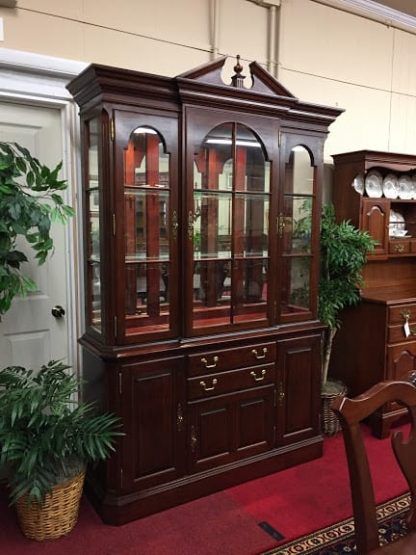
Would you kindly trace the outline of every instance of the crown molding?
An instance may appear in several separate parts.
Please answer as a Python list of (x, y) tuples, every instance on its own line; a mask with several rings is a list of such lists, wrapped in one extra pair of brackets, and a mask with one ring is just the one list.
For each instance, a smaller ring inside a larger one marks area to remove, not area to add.
[(313, 0), (314, 2), (322, 4), (369, 19), (376, 21), (385, 25), (400, 29), (411, 33), (416, 34), (416, 17), (410, 15), (384, 5), (372, 0)]

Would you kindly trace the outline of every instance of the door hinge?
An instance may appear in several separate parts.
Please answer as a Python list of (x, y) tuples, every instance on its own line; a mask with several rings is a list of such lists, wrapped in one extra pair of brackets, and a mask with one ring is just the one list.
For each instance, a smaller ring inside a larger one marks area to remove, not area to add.
[(113, 322), (114, 326), (114, 336), (117, 337), (118, 333), (118, 320), (117, 316), (114, 316)]
[(115, 127), (114, 120), (112, 117), (110, 120), (110, 137), (111, 141), (114, 141), (115, 139)]
[(121, 396), (122, 392), (122, 372), (119, 372), (118, 377), (118, 385), (119, 393)]
[(116, 216), (114, 212), (112, 215), (112, 231), (114, 237), (116, 234)]

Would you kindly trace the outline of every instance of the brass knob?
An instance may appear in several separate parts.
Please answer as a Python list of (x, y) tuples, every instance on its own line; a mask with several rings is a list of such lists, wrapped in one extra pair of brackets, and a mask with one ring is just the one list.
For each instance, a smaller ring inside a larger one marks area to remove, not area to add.
[(65, 314), (65, 311), (63, 307), (59, 305), (57, 305), (53, 307), (51, 311), (52, 315), (57, 319), (58, 319), (62, 318)]
[(402, 244), (398, 244), (394, 245), (394, 252), (397, 253), (403, 253), (404, 251), (404, 245)]

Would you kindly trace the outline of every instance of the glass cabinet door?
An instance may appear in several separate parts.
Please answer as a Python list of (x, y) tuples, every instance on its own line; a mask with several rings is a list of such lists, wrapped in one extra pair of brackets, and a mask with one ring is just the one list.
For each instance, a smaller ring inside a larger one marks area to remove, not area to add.
[(178, 224), (176, 210), (171, 212), (172, 191), (171, 186), (170, 156), (167, 152), (162, 134), (153, 127), (144, 125), (134, 128), (123, 154), (123, 208), (125, 285), (124, 294), (124, 333), (126, 337), (141, 334), (151, 334), (170, 331), (171, 299), (170, 289), (172, 284), (171, 273), (172, 260), (170, 252), (171, 232), (176, 240)]
[(103, 333), (102, 294), (102, 285), (101, 278), (102, 272), (100, 234), (100, 225), (102, 216), (101, 203), (101, 188), (99, 172), (99, 132), (101, 128), (101, 120), (97, 117), (85, 121), (86, 148), (84, 169), (85, 168), (84, 180), (85, 188), (86, 226), (86, 286), (87, 305), (86, 324), (97, 333)]
[(282, 319), (299, 319), (310, 315), (311, 309), (311, 288), (313, 253), (314, 245), (312, 239), (313, 218), (315, 198), (314, 191), (315, 170), (311, 162), (311, 156), (305, 147), (298, 145), (291, 149), (289, 157), (285, 167), (282, 203), (278, 218), (278, 230), (282, 247), (282, 269), (280, 299), (280, 314)]
[(211, 327), (266, 321), (268, 317), (268, 287), (269, 249), (268, 245), (270, 194), (270, 163), (266, 158), (264, 147), (256, 135), (248, 127), (234, 123), (225, 123), (211, 130), (205, 137), (199, 151), (194, 155), (192, 204), (188, 212), (188, 239), (193, 244), (192, 307), (192, 328), (196, 330)]

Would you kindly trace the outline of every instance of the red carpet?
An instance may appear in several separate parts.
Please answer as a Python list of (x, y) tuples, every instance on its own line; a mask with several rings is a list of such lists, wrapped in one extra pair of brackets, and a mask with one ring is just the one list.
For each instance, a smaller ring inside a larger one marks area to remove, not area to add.
[[(8, 507), (4, 496), (0, 498), (0, 551), (1, 555), (136, 555), (257, 555), (277, 545), (276, 541), (257, 526), (259, 522), (266, 521), (285, 536), (283, 543), (352, 515), (347, 470), (342, 435), (325, 440), (324, 457), (288, 470), (247, 483), (120, 527), (104, 526), (87, 501), (83, 501), (78, 525), (68, 537), (58, 540), (39, 544), (25, 539), (20, 533), (13, 510)], [(378, 440), (368, 436), (371, 459), (374, 463), (374, 473), (378, 503), (406, 491), (406, 486), (389, 448), (389, 440)]]

